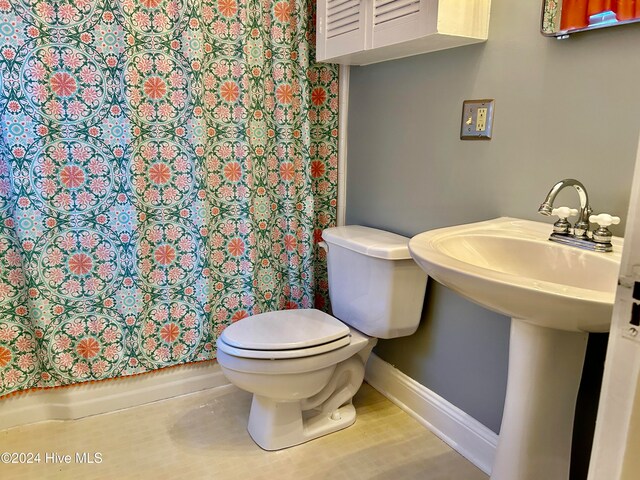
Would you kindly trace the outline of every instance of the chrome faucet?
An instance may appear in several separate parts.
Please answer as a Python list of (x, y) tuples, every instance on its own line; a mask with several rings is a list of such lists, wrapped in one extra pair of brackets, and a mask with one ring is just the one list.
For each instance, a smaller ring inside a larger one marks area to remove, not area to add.
[(573, 186), (578, 193), (580, 201), (579, 219), (575, 224), (573, 234), (575, 238), (586, 238), (589, 230), (589, 220), (592, 210), (589, 204), (588, 195), (587, 191), (583, 184), (577, 180), (573, 179), (565, 179), (560, 181), (553, 186), (540, 206), (538, 212), (546, 216), (552, 215), (553, 204), (558, 193), (566, 187)]
[[(560, 181), (553, 186), (540, 206), (538, 212), (546, 216), (558, 215), (559, 219), (553, 226), (553, 231), (548, 240), (585, 249), (602, 252), (611, 252), (613, 248), (611, 241), (612, 235), (607, 227), (612, 224), (618, 224), (621, 219), (607, 214), (593, 215), (586, 189), (582, 183), (574, 179), (565, 179)], [(580, 202), (580, 211), (566, 207), (554, 208), (554, 202), (557, 194), (566, 187), (574, 187), (578, 194)], [(573, 228), (566, 218), (579, 214), (578, 219)], [(593, 232), (590, 232), (590, 222), (597, 223), (601, 226)]]

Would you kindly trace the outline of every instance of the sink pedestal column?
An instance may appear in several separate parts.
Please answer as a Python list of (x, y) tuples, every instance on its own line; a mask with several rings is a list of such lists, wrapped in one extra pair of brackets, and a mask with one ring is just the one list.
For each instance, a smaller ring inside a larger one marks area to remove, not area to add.
[(581, 378), (588, 337), (588, 333), (564, 331), (537, 326), (513, 317), (511, 324), (508, 375), (506, 399), (497, 449), (491, 480), (568, 480), (569, 473), (572, 433), (576, 401)]

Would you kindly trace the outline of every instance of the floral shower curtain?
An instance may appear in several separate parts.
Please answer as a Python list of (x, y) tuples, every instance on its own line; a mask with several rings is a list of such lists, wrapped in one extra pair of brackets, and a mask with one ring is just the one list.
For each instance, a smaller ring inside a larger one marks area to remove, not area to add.
[(172, 365), (215, 358), (215, 339), (229, 322), (264, 311), (300, 307), (325, 307), (327, 286), (316, 248), (322, 229), (335, 223), (337, 176), (337, 67), (314, 64), (314, 0), (0, 0), (0, 389), (0, 394), (136, 374)]

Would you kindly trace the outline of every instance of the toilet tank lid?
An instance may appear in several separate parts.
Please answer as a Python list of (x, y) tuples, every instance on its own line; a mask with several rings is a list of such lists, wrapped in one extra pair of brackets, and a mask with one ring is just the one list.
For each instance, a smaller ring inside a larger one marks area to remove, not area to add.
[(396, 260), (411, 259), (408, 247), (409, 238), (393, 233), (368, 227), (356, 225), (349, 225), (347, 226), (333, 227), (324, 230), (322, 235), (325, 242), (330, 245), (332, 244), (340, 246), (368, 256), (385, 259)]

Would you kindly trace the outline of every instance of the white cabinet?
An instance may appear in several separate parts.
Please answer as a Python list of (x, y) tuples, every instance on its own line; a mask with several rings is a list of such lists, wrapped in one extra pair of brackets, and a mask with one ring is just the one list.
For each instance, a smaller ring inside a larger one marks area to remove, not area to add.
[(342, 64), (363, 65), (407, 56), (487, 41), (490, 10), (490, 0), (318, 0), (317, 17), (317, 60)]

